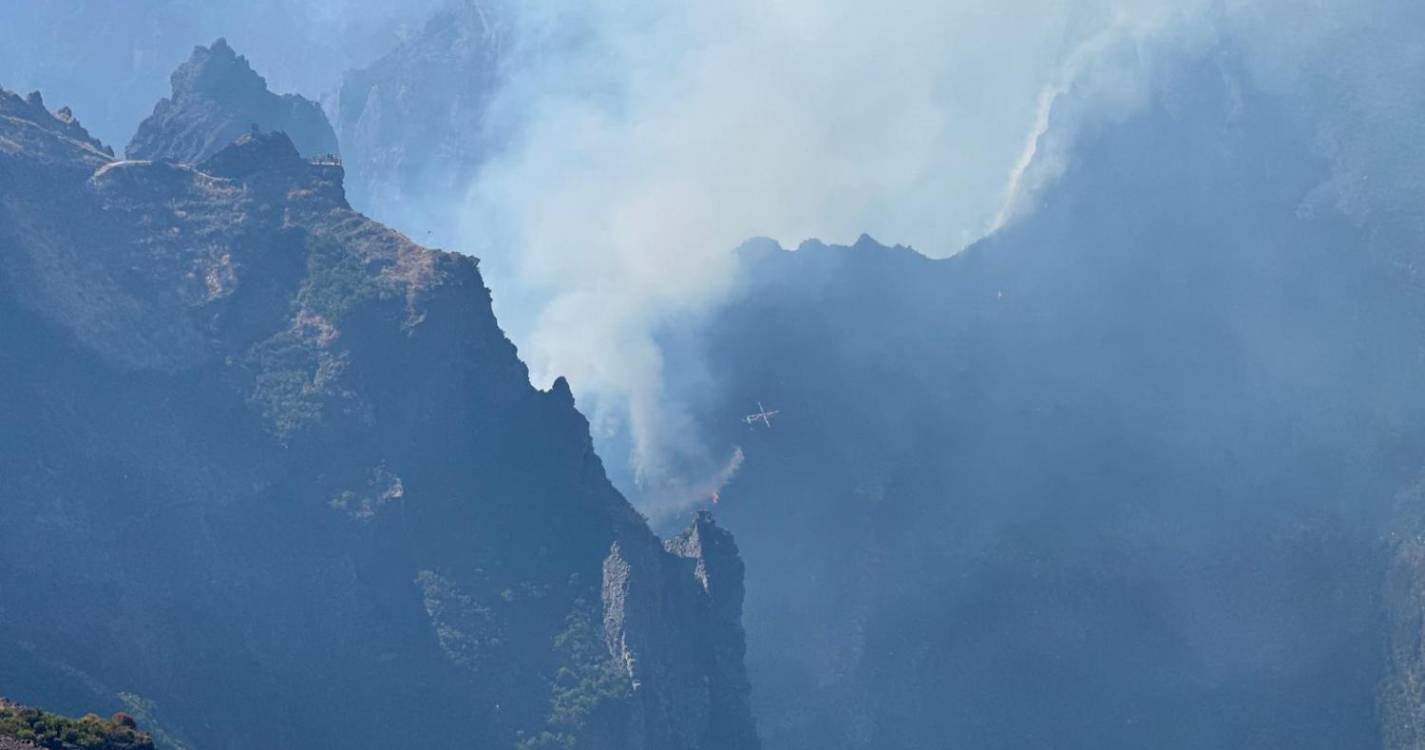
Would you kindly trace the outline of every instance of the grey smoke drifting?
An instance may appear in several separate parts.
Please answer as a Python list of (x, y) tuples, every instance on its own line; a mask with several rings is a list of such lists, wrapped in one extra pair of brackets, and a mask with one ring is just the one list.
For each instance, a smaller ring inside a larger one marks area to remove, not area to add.
[[(1065, 169), (1079, 133), (1132, 114), (1165, 79), (1159, 69), (1212, 50), (1232, 49), (1256, 86), (1320, 111), (1322, 149), (1336, 161), (1342, 177), (1325, 201), (1365, 204), (1398, 196), (1418, 178), (1379, 147), (1420, 148), (1391, 110), (1401, 96), (1417, 97), (1419, 67), (1402, 14), (1420, 15), (1404, 5), (1217, 0), (1185, 2), (841, 2), (622, 3), (597, 0), (574, 10), (544, 1), (509, 7), (516, 43), (506, 86), (492, 107), (495, 127), (518, 136), (486, 165), (468, 197), (464, 244), (485, 258), (502, 316), (541, 384), (568, 374), (602, 438), (628, 442), (646, 510), (698, 501), (729, 471), (727, 457), (707, 455), (682, 410), (665, 395), (669, 367), (652, 334), (660, 323), (698, 314), (721, 300), (736, 270), (732, 249), (751, 236), (769, 236), (791, 247), (808, 236), (844, 243), (863, 233), (945, 257), (1033, 208), (1035, 194)], [(1387, 171), (1367, 187), (1366, 172)]]
[[(574, 11), (539, 2), (513, 7), (516, 44), (508, 83), (491, 108), (498, 128), (518, 134), (508, 150), (489, 160), (469, 194), (464, 245), (484, 257), (503, 323), (511, 330), (540, 385), (567, 374), (603, 438), (626, 432), (645, 510), (655, 512), (708, 498), (732, 472), (731, 457), (707, 454), (682, 409), (664, 395), (669, 366), (654, 339), (655, 328), (671, 319), (697, 315), (722, 299), (735, 273), (733, 248), (752, 236), (769, 236), (792, 246), (808, 236), (846, 242), (865, 232), (940, 256), (952, 254), (1006, 219), (1028, 189), (1027, 167), (1047, 160), (1031, 150), (1054, 96), (1105, 65), (1102, 59), (1139, 49), (1178, 15), (1163, 4), (1130, 9), (1107, 3), (1018, 2), (810, 3), (628, 4), (598, 0)], [(1104, 85), (1131, 101), (1140, 82), (1132, 70)]]

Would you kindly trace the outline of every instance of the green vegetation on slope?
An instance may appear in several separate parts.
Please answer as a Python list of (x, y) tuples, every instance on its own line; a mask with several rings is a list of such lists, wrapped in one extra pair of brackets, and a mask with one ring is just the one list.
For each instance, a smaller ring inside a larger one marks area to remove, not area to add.
[(0, 737), (9, 737), (26, 741), (51, 750), (153, 750), (154, 746), (148, 735), (138, 730), (133, 719), (126, 714), (119, 713), (107, 720), (91, 713), (77, 720), (29, 707), (21, 706), (0, 699)]
[(576, 750), (587, 747), (611, 747), (623, 733), (629, 718), (627, 713), (632, 695), (632, 685), (627, 675), (619, 669), (599, 640), (599, 631), (591, 604), (580, 598), (566, 621), (566, 629), (555, 638), (555, 646), (565, 661), (553, 680), (551, 712), (547, 718), (547, 728), (536, 735), (521, 739), (517, 746), (519, 750)]

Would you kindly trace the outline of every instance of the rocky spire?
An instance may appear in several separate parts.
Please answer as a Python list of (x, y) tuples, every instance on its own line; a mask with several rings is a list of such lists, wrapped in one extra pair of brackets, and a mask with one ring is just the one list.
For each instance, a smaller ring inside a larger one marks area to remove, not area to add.
[(246, 58), (238, 54), (221, 38), (208, 47), (196, 47), (190, 59), (171, 75), (172, 94), (159, 102), (126, 148), (130, 159), (157, 160), (191, 163), (200, 162), (252, 130), (285, 132), (302, 155), (310, 157), (338, 152), (335, 134), (318, 104), (296, 94), (277, 95), (268, 90), (265, 79), (254, 71)]

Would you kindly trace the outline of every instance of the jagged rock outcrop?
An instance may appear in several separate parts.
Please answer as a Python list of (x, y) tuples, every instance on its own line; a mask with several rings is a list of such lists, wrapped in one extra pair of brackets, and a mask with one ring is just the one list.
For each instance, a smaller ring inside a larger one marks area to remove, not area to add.
[(268, 91), (265, 79), (254, 71), (245, 57), (238, 55), (221, 37), (209, 47), (196, 46), (190, 59), (171, 75), (172, 94), (157, 104), (152, 115), (143, 122), (126, 149), (128, 159), (197, 163), (209, 158), (242, 135), (254, 130), (286, 133), (301, 155), (309, 157), (338, 153), (337, 137), (318, 104), (296, 94), (279, 95)]
[[(749, 688), (743, 662), (745, 643), (742, 630), (743, 565), (731, 535), (716, 526), (709, 512), (699, 512), (690, 528), (665, 544), (666, 551), (615, 544), (603, 564), (604, 639), (620, 668), (632, 682), (634, 702), (630, 739), (622, 747), (634, 750), (670, 747), (759, 748), (754, 728), (744, 717), (750, 716)], [(639, 570), (662, 570), (661, 576), (638, 575)], [(675, 686), (673, 692), (648, 689), (653, 685)]]
[(95, 140), (66, 107), (52, 113), (48, 110), (39, 91), (25, 97), (0, 89), (0, 118), (5, 126), (0, 139), (0, 152), (13, 158), (22, 155), (28, 160), (59, 169), (91, 170), (114, 159), (112, 150)]
[(749, 688), (744, 662), (746, 647), (742, 624), (744, 589), (744, 565), (732, 535), (716, 525), (710, 512), (699, 510), (692, 525), (678, 536), (665, 542), (664, 547), (682, 561), (675, 573), (675, 580), (687, 582), (689, 569), (700, 590), (696, 591), (698, 601), (697, 616), (693, 631), (700, 651), (699, 660), (708, 679), (710, 747), (745, 748), (758, 746), (754, 728), (740, 717), (750, 714)]
[[(46, 113), (40, 101), (0, 94), (0, 411), (0, 689), (27, 701), (75, 712), (93, 707), (131, 712), (165, 747), (562, 747), (736, 750), (756, 743), (733, 656), (741, 637), (734, 618), (741, 575), (731, 544), (705, 519), (670, 553), (607, 480), (566, 382), (539, 392), (494, 318), (475, 258), (423, 248), (349, 209), (337, 162), (304, 159), (285, 133), (246, 134), (194, 164), (216, 140), (171, 161), (116, 161), (67, 115)], [(619, 550), (641, 631), (609, 649), (604, 576), (611, 548)], [(628, 653), (660, 670), (628, 670)]]

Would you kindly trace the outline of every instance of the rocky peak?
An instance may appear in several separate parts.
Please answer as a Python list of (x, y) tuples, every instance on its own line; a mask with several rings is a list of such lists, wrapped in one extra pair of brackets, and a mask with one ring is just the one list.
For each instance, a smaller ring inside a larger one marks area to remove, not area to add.
[(51, 162), (80, 162), (89, 170), (113, 159), (113, 152), (89, 134), (66, 106), (54, 113), (48, 110), (41, 94), (37, 91), (23, 97), (0, 87), (0, 123), (5, 124), (3, 136), (0, 140), (0, 154), (17, 154), (24, 151), (29, 159)]
[(190, 163), (203, 161), (251, 130), (285, 132), (299, 153), (308, 157), (337, 153), (336, 136), (317, 103), (295, 94), (278, 95), (270, 91), (264, 78), (254, 71), (246, 58), (238, 54), (221, 38), (208, 47), (197, 46), (189, 60), (175, 70), (171, 77), (172, 94), (158, 103), (152, 115), (140, 125), (126, 152), (130, 159), (161, 160)]
[(31, 119), (37, 122), (52, 120), (55, 127), (68, 137), (89, 144), (112, 157), (112, 150), (91, 136), (79, 122), (69, 107), (64, 107), (52, 112), (48, 110), (40, 92), (34, 90), (24, 98), (24, 106), (30, 110)]
[(718, 526), (710, 511), (703, 510), (696, 513), (693, 523), (679, 535), (666, 541), (664, 546), (670, 553), (694, 563), (694, 575), (714, 604), (725, 604), (724, 599), (735, 599), (738, 610), (735, 614), (740, 620), (741, 587), (743, 576), (743, 564), (731, 534)]
[(210, 96), (216, 94), (224, 94), (235, 101), (244, 97), (259, 101), (268, 91), (265, 78), (256, 72), (245, 57), (239, 55), (229, 46), (224, 38), (219, 38), (209, 47), (196, 46), (188, 62), (178, 67), (170, 77), (174, 101), (180, 102), (192, 97)]

